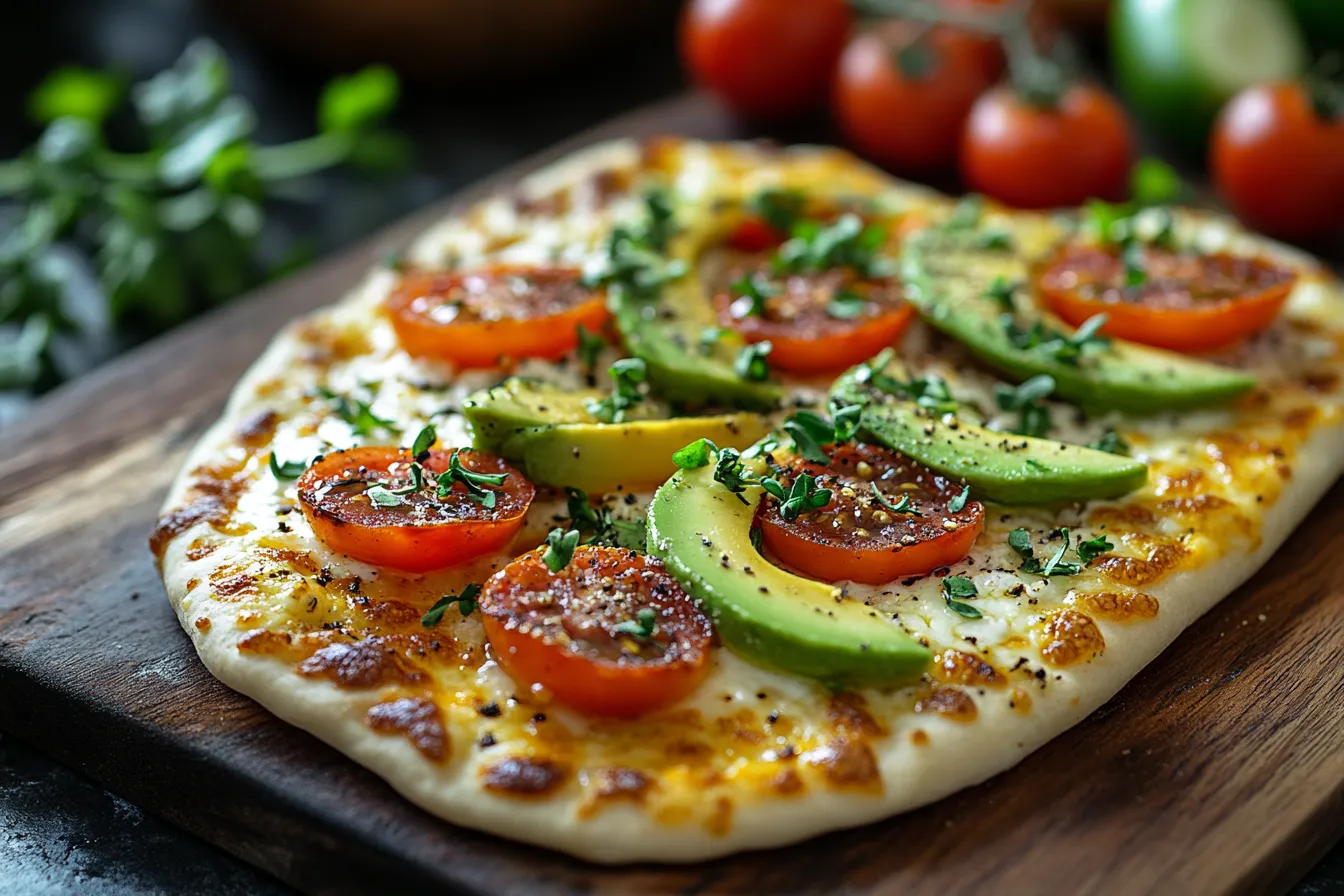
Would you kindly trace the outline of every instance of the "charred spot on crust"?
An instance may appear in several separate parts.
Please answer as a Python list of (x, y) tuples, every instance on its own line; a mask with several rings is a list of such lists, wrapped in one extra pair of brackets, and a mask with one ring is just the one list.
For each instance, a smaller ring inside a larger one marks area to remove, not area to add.
[(809, 765), (819, 769), (829, 784), (835, 787), (871, 790), (881, 790), (882, 783), (875, 756), (867, 743), (838, 738), (803, 754), (802, 760)]
[(193, 480), (187, 491), (185, 503), (180, 507), (159, 517), (149, 540), (149, 546), (155, 557), (161, 561), (169, 543), (176, 537), (198, 523), (205, 522), (217, 530), (223, 530), (227, 525), (239, 499), (247, 484), (247, 478), (241, 475), (241, 466), (237, 464), (218, 466), (206, 465), (193, 472)]
[(269, 444), (281, 419), (280, 415), (273, 410), (266, 410), (257, 413), (245, 419), (239, 426), (235, 433), (236, 437), (241, 445), (251, 450), (255, 450)]
[(301, 663), (296, 670), (302, 676), (327, 678), (340, 686), (348, 688), (370, 688), (396, 684), (411, 684), (421, 680), (424, 676), (381, 637), (372, 637), (355, 643), (338, 643), (322, 648)]
[(366, 716), (366, 724), (373, 730), (380, 733), (400, 733), (425, 757), (438, 763), (447, 758), (449, 741), (438, 706), (431, 700), (423, 697), (412, 697), (378, 704), (370, 708)]
[(957, 721), (968, 722), (976, 719), (977, 711), (975, 703), (964, 691), (958, 688), (940, 687), (934, 689), (928, 696), (921, 699), (916, 703), (914, 709), (916, 713), (934, 713)]
[(1117, 592), (1085, 592), (1077, 594), (1073, 599), (1077, 606), (1096, 616), (1111, 621), (1124, 622), (1140, 619), (1150, 619), (1156, 617), (1159, 611), (1159, 603), (1156, 598), (1145, 592), (1116, 593)]
[(1005, 678), (991, 663), (981, 657), (954, 649), (947, 649), (935, 658), (935, 674), (948, 683), (967, 685), (998, 686), (1005, 684)]
[(874, 719), (868, 710), (866, 701), (861, 693), (847, 691), (833, 694), (828, 701), (826, 709), (827, 718), (836, 734), (864, 737), (883, 737), (889, 733), (887, 729)]
[(1109, 555), (1096, 561), (1093, 568), (1112, 581), (1133, 586), (1140, 586), (1156, 581), (1178, 566), (1188, 551), (1183, 545), (1173, 542), (1154, 544), (1149, 550), (1147, 558), (1138, 558)]
[(1048, 615), (1040, 630), (1039, 644), (1042, 656), (1046, 662), (1055, 667), (1063, 667), (1091, 659), (1101, 653), (1105, 646), (1103, 636), (1093, 620), (1087, 615), (1072, 609), (1066, 608), (1054, 611)]
[(483, 786), (488, 790), (509, 795), (530, 797), (548, 795), (563, 785), (570, 775), (570, 768), (563, 763), (545, 759), (538, 759), (522, 756), (512, 756), (497, 761), (485, 767), (482, 773)]
[(653, 783), (644, 773), (632, 768), (620, 767), (598, 769), (595, 775), (597, 794), (601, 799), (629, 799), (643, 803)]

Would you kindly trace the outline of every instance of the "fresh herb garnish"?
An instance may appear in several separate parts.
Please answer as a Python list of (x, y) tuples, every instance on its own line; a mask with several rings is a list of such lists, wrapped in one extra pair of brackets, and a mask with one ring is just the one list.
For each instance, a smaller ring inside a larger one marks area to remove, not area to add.
[(701, 331), (699, 339), (699, 346), (702, 354), (711, 354), (714, 346), (720, 341), (734, 332), (730, 329), (716, 326), (708, 326)]
[(1055, 380), (1046, 373), (1032, 377), (1016, 387), (1001, 383), (995, 385), (995, 397), (999, 408), (1005, 411), (1016, 411), (1019, 416), (1017, 425), (1012, 431), (1018, 434), (1037, 438), (1045, 436), (1053, 426), (1050, 409), (1040, 402), (1055, 391)]
[(1124, 286), (1129, 287), (1135, 287), (1144, 285), (1148, 279), (1145, 250), (1143, 244), (1136, 240), (1127, 240), (1122, 245), (1121, 254), (1124, 276)]
[(1103, 535), (1084, 541), (1079, 541), (1076, 552), (1084, 565), (1089, 564), (1099, 556), (1114, 549), (1115, 545)]
[(1047, 576), (1069, 576), (1079, 574), (1085, 567), (1102, 554), (1113, 549), (1114, 545), (1104, 536), (1098, 536), (1087, 541), (1079, 541), (1076, 552), (1081, 562), (1065, 561), (1071, 546), (1071, 533), (1067, 527), (1059, 529), (1062, 540), (1061, 544), (1044, 563), (1036, 557), (1029, 530), (1022, 528), (1014, 529), (1008, 534), (1009, 547), (1022, 558), (1020, 571)]
[(911, 500), (909, 494), (902, 494), (898, 502), (894, 505), (884, 496), (877, 483), (871, 483), (873, 493), (881, 505), (894, 513), (922, 516)]
[(380, 483), (376, 483), (366, 487), (365, 494), (374, 506), (385, 507), (399, 506), (403, 503), (402, 498), (397, 493)]
[(970, 490), (970, 486), (966, 485), (958, 495), (953, 497), (947, 504), (947, 510), (952, 513), (956, 513), (960, 512), (964, 509), (969, 498)]
[(306, 470), (308, 465), (300, 461), (289, 461), (281, 463), (277, 459), (276, 454), (272, 451), (268, 459), (268, 465), (271, 472), (277, 480), (288, 480), (297, 478)]
[(863, 406), (859, 404), (836, 407), (833, 412), (833, 435), (835, 444), (847, 442), (854, 438), (860, 425)]
[(585, 491), (574, 487), (565, 487), (570, 528), (583, 533), (591, 533), (584, 543), (591, 545), (603, 545), (642, 550), (646, 547), (646, 522), (642, 519), (627, 520), (614, 518), (607, 507), (594, 507)]
[(545, 541), (546, 547), (541, 559), (552, 573), (558, 573), (568, 565), (579, 542), (581, 533), (576, 529), (564, 530), (555, 527), (547, 536)]
[(645, 195), (645, 218), (638, 226), (622, 225), (614, 227), (608, 239), (606, 257), (600, 267), (585, 274), (582, 282), (590, 288), (604, 287), (637, 299), (651, 300), (657, 298), (666, 284), (685, 275), (687, 268), (683, 261), (667, 259), (664, 254), (671, 237), (676, 231), (675, 214), (670, 195), (666, 191), (655, 190)]
[(594, 373), (599, 356), (608, 344), (602, 336), (591, 332), (582, 324), (577, 324), (576, 333), (578, 341), (576, 351), (581, 364), (585, 371), (590, 376)]
[(744, 275), (731, 285), (732, 295), (736, 297), (729, 307), (730, 312), (735, 319), (750, 317), (765, 317), (766, 301), (779, 293), (779, 289), (772, 284), (766, 277), (759, 273)]
[(817, 487), (815, 478), (806, 473), (799, 473), (794, 479), (786, 493), (776, 479), (770, 478), (763, 479), (760, 483), (763, 488), (780, 502), (780, 514), (787, 521), (793, 521), (803, 514), (826, 507), (830, 502), (833, 493), (830, 489)]
[(1071, 537), (1070, 530), (1065, 527), (1059, 530), (1061, 534), (1061, 544), (1051, 555), (1042, 566), (1040, 574), (1047, 577), (1055, 575), (1074, 575), (1081, 571), (1082, 564), (1063, 560), (1071, 547)]
[(800, 191), (788, 189), (768, 188), (757, 193), (748, 201), (748, 209), (760, 216), (768, 226), (782, 234), (790, 233), (802, 215), (805, 204), (805, 197)]
[(626, 358), (617, 361), (609, 367), (608, 372), (613, 384), (613, 394), (600, 400), (590, 400), (585, 403), (586, 410), (600, 421), (611, 424), (624, 422), (626, 416), (626, 412), (643, 401), (645, 397), (638, 386), (646, 380), (647, 364), (640, 358)]
[(832, 444), (835, 440), (835, 428), (833, 423), (823, 415), (811, 410), (801, 410), (788, 417), (783, 425), (783, 430), (791, 437), (796, 452), (805, 460), (824, 465), (829, 465), (830, 459), (824, 449), (825, 445)]
[(1108, 428), (1099, 440), (1086, 446), (1090, 448), (1112, 454), (1123, 456), (1129, 456), (1132, 447), (1120, 437), (1113, 428)]
[(424, 628), (432, 628), (439, 623), (448, 607), (455, 605), (464, 618), (469, 616), (479, 605), (478, 597), (482, 589), (481, 585), (472, 583), (465, 586), (459, 594), (442, 596), (422, 617), (421, 623)]
[(657, 615), (654, 609), (647, 607), (642, 607), (636, 613), (634, 619), (628, 619), (612, 627), (611, 634), (627, 634), (639, 640), (648, 641), (657, 631)]
[(948, 609), (966, 618), (973, 619), (982, 618), (982, 613), (976, 608), (963, 601), (978, 597), (978, 592), (974, 583), (968, 578), (961, 576), (945, 576), (941, 582), (941, 591)]
[(763, 549), (763, 536), (761, 528), (753, 524), (749, 531), (749, 536), (750, 542), (753, 548), (757, 553), (761, 553)]
[(915, 402), (919, 406), (940, 414), (957, 412), (958, 403), (952, 396), (947, 382), (935, 374), (914, 375), (909, 381), (904, 381), (883, 372), (888, 355), (884, 353), (871, 361), (860, 372), (860, 381), (866, 381), (880, 391)]
[(431, 447), (437, 440), (437, 433), (434, 425), (428, 424), (420, 430), (413, 441), (410, 451), (411, 455), (416, 462), (421, 463), (428, 459)]
[(866, 307), (866, 300), (856, 292), (846, 289), (842, 289), (837, 291), (828, 303), (826, 310), (827, 315), (833, 318), (841, 320), (852, 320), (862, 315)]
[(448, 471), (437, 476), (437, 497), (442, 500), (450, 494), (454, 483), (459, 482), (465, 486), (469, 499), (487, 508), (493, 508), (496, 504), (496, 493), (491, 490), (501, 487), (508, 478), (508, 473), (491, 474), (481, 473), (466, 469), (462, 464), (460, 456), (461, 448), (451, 452)]
[(718, 447), (714, 442), (706, 438), (701, 438), (687, 445), (672, 454), (672, 460), (679, 468), (685, 470), (696, 469), (707, 465), (710, 461), (710, 452), (719, 452)]
[(1108, 318), (1106, 314), (1099, 314), (1089, 318), (1070, 335), (1048, 326), (1038, 319), (1029, 327), (1021, 327), (1011, 313), (1001, 315), (1001, 323), (1012, 345), (1017, 348), (1034, 352), (1061, 363), (1076, 367), (1087, 352), (1102, 349), (1110, 345), (1110, 340), (1097, 334)]
[(761, 485), (760, 480), (745, 475), (745, 466), (741, 461), (741, 455), (737, 450), (730, 448), (718, 449), (713, 479), (721, 484), (736, 496), (744, 504), (748, 503), (742, 493), (748, 485)]
[(1002, 276), (996, 276), (985, 290), (983, 297), (999, 304), (1004, 311), (1012, 313), (1015, 309), (1014, 297), (1022, 285), (1021, 281), (1010, 280)]
[(765, 382), (769, 376), (769, 368), (767, 357), (774, 348), (769, 341), (764, 341), (745, 345), (734, 360), (734, 372), (741, 379), (751, 382)]
[(879, 256), (879, 250), (887, 239), (886, 229), (880, 225), (866, 225), (858, 215), (848, 213), (827, 224), (813, 220), (800, 220), (793, 226), (790, 239), (781, 245), (770, 261), (775, 274), (796, 273), (814, 273), (844, 267), (865, 278), (884, 276), (894, 273), (895, 267), (891, 260)]
[(395, 421), (377, 416), (371, 409), (371, 403), (345, 395), (336, 393), (324, 387), (318, 387), (315, 391), (319, 397), (331, 402), (334, 413), (351, 427), (353, 434), (362, 436), (379, 429), (390, 430), (396, 427)]
[(610, 518), (610, 526), (613, 533), (610, 540), (617, 546), (630, 550), (647, 551), (647, 520), (642, 517), (631, 519)]

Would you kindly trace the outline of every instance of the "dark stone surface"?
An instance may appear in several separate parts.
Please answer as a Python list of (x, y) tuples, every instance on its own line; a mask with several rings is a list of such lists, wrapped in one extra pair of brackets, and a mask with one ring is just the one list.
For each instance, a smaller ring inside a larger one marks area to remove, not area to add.
[[(676, 89), (681, 83), (667, 30), (547, 78), (516, 86), (447, 91), (418, 86), (409, 90), (397, 122), (414, 139), (420, 153), (411, 172), (374, 185), (337, 177), (320, 182), (321, 202), (280, 214), (275, 226), (283, 233), (304, 234), (320, 252), (332, 251), (396, 217), (493, 170), (613, 114)], [(8, 894), (281, 894), (291, 892), (285, 885), (138, 808), (19, 743), (0, 734), (0, 892)], [(324, 74), (299, 67), (256, 48), (247, 38), (181, 0), (82, 0), (62, 3), (4, 3), (0, 23), (0, 151), (8, 156), (33, 136), (21, 126), (23, 97), (49, 66), (64, 62), (117, 67), (139, 76), (169, 64), (191, 38), (205, 33), (220, 41), (233, 59), (237, 84), (258, 106), (266, 139), (284, 139), (305, 134)], [(1344, 895), (1344, 846), (1339, 846), (1293, 890), (1295, 896)]]

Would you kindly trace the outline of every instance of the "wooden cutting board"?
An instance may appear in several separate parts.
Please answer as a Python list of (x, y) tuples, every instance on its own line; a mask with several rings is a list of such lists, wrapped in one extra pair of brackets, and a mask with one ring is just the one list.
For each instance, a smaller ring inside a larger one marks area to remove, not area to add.
[[(168, 606), (145, 543), (169, 480), (198, 434), (216, 417), (237, 377), (287, 319), (335, 299), (389, 246), (402, 245), (448, 205), (432, 208), (361, 247), (208, 316), (55, 393), (18, 425), (0, 434), (0, 727), (85, 772), (118, 793), (309, 892), (424, 887), (453, 892), (502, 894), (865, 891), (906, 894), (999, 893), (1217, 893), (1282, 891), (1344, 833), (1344, 564), (1344, 485), (1338, 483), (1284, 547), (1255, 578), (1194, 626), (1105, 707), (1010, 771), (916, 813), (793, 847), (684, 867), (602, 868), (444, 824), (399, 798), (380, 779), (210, 678)], [(459, 196), (462, 203), (575, 146), (600, 137), (668, 132), (711, 138), (733, 136), (733, 125), (699, 99), (683, 98), (614, 122)]]

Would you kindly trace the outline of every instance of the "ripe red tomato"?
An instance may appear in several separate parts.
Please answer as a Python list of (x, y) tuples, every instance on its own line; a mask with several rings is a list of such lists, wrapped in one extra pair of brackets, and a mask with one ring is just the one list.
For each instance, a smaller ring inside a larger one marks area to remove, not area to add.
[(688, 71), (698, 83), (720, 96), (737, 111), (750, 116), (776, 118), (803, 112), (823, 100), (850, 27), (852, 13), (844, 0), (689, 0), (681, 25), (681, 54)]
[(961, 172), (966, 186), (1017, 207), (1042, 208), (1075, 205), (1093, 197), (1116, 200), (1123, 198), (1134, 156), (1134, 141), (1130, 121), (1118, 102), (1107, 92), (1093, 85), (1068, 86), (1054, 108), (1030, 105), (1009, 86), (999, 86), (982, 95), (972, 108), (961, 142)]
[(880, 164), (903, 172), (924, 173), (950, 166), (955, 160), (957, 145), (965, 120), (978, 95), (990, 86), (994, 76), (987, 71), (978, 39), (954, 28), (936, 27), (921, 39), (922, 28), (910, 22), (894, 21), (852, 39), (841, 58), (834, 94), (834, 113), (845, 136), (859, 151)]
[(1315, 110), (1304, 86), (1294, 83), (1278, 83), (1250, 87), (1233, 98), (1222, 110), (1212, 134), (1210, 164), (1215, 184), (1222, 197), (1246, 223), (1275, 235), (1294, 239), (1322, 235), (1344, 226), (1344, 117), (1323, 115)]

